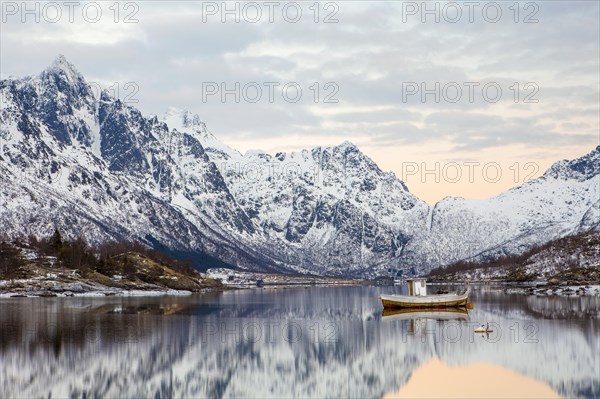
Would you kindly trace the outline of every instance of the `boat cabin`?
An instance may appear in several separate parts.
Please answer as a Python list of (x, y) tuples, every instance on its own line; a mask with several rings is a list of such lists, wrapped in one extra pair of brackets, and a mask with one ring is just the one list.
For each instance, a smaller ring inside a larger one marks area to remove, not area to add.
[(426, 279), (424, 278), (409, 278), (411, 279), (407, 279), (408, 286), (409, 296), (427, 296)]

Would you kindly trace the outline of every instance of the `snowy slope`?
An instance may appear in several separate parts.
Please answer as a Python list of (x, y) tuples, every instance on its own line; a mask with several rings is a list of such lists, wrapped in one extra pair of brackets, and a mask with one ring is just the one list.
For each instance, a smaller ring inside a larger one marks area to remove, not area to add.
[(49, 68), (36, 77), (2, 81), (0, 88), (4, 100), (0, 112), (0, 164), (2, 188), (0, 192), (0, 217), (2, 221), (2, 233), (14, 236), (31, 234), (42, 236), (50, 234), (56, 226), (68, 236), (83, 236), (92, 243), (110, 239), (132, 239), (150, 242), (156, 240), (169, 248), (210, 254), (227, 262), (248, 265), (256, 263), (256, 255), (244, 246), (245, 238), (257, 234), (256, 230), (229, 192), (215, 165), (209, 161), (199, 141), (189, 134), (172, 129), (156, 118), (145, 118), (137, 110), (103, 92), (97, 100), (79, 72), (60, 56)]
[[(317, 148), (289, 154), (279, 153), (274, 156), (257, 152), (223, 157), (210, 149), (224, 147), (212, 138), (207, 140), (200, 139), (211, 159), (219, 165), (224, 177), (246, 212), (259, 222), (273, 239), (299, 243), (306, 251), (315, 248), (328, 255), (345, 250), (345, 258), (377, 268), (376, 257), (382, 260), (380, 272), (386, 267), (404, 269), (415, 266), (417, 270), (451, 263), (461, 259), (482, 259), (522, 252), (533, 245), (582, 231), (597, 230), (600, 224), (600, 146), (585, 156), (575, 160), (557, 162), (541, 177), (489, 199), (475, 200), (448, 197), (431, 206), (413, 196), (402, 182), (391, 173), (385, 173), (348, 141), (336, 147)], [(342, 215), (342, 223), (355, 231), (349, 239), (333, 218), (322, 217), (337, 212)]]
[(565, 236), (598, 228), (600, 217), (598, 206), (600, 199), (600, 145), (588, 155), (572, 161), (562, 161), (555, 163), (543, 176), (487, 200), (470, 200), (447, 198), (436, 204), (432, 213), (432, 227), (429, 235), (423, 245), (436, 248), (441, 259), (448, 259), (452, 252), (444, 252), (440, 242), (448, 237), (452, 238), (459, 234), (463, 237), (463, 244), (458, 249), (458, 258), (472, 257), (477, 260), (495, 257), (499, 255), (522, 253), (534, 244), (540, 244)]
[(556, 163), (544, 176), (486, 201), (447, 198), (432, 206), (415, 197), (393, 173), (385, 172), (351, 143), (273, 155), (255, 151), (242, 154), (218, 140), (195, 113), (170, 108), (162, 118), (146, 116), (103, 91), (97, 99), (82, 75), (61, 55), (50, 67), (36, 76), (1, 81), (0, 128), (0, 234), (48, 236), (56, 226), (68, 236), (83, 235), (90, 243), (111, 239), (135, 239), (198, 255), (200, 262), (204, 254), (246, 269), (370, 277), (389, 274), (399, 270), (419, 272), (464, 258), (489, 257), (522, 251), (532, 245), (576, 232), (598, 229), (600, 204), (599, 179), (599, 147), (580, 159)]

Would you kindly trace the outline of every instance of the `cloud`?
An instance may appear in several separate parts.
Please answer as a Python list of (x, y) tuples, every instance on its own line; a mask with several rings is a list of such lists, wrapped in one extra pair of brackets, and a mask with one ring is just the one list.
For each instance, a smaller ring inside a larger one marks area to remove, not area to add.
[[(595, 2), (536, 2), (538, 23), (522, 23), (529, 11), (522, 2), (517, 24), (508, 3), (502, 3), (502, 19), (497, 23), (486, 22), (478, 9), (473, 23), (467, 20), (463, 3), (463, 16), (459, 23), (433, 22), (430, 18), (422, 24), (420, 15), (405, 15), (402, 2), (333, 2), (338, 8), (325, 9), (321, 2), (317, 23), (310, 3), (302, 3), (302, 19), (296, 23), (286, 21), (278, 7), (272, 24), (263, 17), (257, 24), (246, 21), (221, 23), (221, 14), (203, 18), (202, 2), (139, 2), (134, 16), (139, 22), (131, 24), (122, 23), (129, 10), (121, 9), (118, 24), (105, 3), (103, 20), (93, 24), (77, 17), (73, 24), (63, 19), (56, 23), (21, 21), (18, 15), (1, 24), (0, 76), (35, 74), (44, 69), (59, 52), (66, 55), (90, 80), (100, 82), (137, 83), (136, 104), (145, 114), (162, 114), (168, 106), (184, 107), (200, 114), (216, 135), (235, 147), (237, 142), (256, 140), (284, 150), (301, 146), (310, 147), (338, 137), (384, 148), (439, 140), (469, 151), (520, 143), (555, 149), (563, 144), (596, 146), (598, 142), (600, 77), (599, 3)], [(293, 81), (301, 86), (304, 94), (296, 104), (284, 101), (279, 90), (275, 102), (220, 101), (217, 96), (203, 102), (203, 87), (208, 81), (227, 85), (277, 82), (282, 86)], [(492, 83), (501, 85), (504, 97), (498, 102), (484, 101), (479, 90), (476, 101), (466, 101), (466, 91), (457, 103), (427, 95), (424, 102), (420, 94), (402, 98), (408, 82), (430, 87), (456, 83), (464, 88), (465, 82)], [(524, 85), (531, 82), (537, 84), (536, 103), (523, 103)], [(324, 103), (326, 83), (336, 83), (335, 103)], [(519, 101), (514, 102), (512, 86), (519, 83)], [(323, 19), (333, 12), (336, 23), (323, 23)], [(319, 92), (315, 103), (315, 86)]]

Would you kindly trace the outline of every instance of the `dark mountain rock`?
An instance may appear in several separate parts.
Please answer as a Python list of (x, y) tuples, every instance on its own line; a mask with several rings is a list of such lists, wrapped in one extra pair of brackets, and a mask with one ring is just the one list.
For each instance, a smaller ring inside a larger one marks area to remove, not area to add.
[(554, 238), (599, 228), (599, 147), (579, 159), (557, 162), (541, 177), (488, 200), (444, 199), (432, 207), (414, 196), (393, 173), (384, 172), (352, 143), (273, 155), (258, 151), (242, 154), (217, 140), (196, 114), (170, 109), (164, 121), (155, 116), (147, 117), (103, 90), (99, 99), (76, 68), (61, 56), (38, 76), (0, 81), (0, 209), (1, 233), (11, 236), (47, 236), (57, 227), (68, 237), (84, 236), (90, 243), (123, 239), (140, 241), (172, 252), (193, 256), (199, 263), (219, 261), (253, 270), (369, 277), (388, 275), (390, 270), (419, 273), (462, 259), (487, 259), (520, 252)]

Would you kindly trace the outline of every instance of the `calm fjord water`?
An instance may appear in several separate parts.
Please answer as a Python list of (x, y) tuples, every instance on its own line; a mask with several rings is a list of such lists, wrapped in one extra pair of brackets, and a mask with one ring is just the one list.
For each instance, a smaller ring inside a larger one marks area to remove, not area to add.
[[(383, 316), (377, 297), (381, 293), (398, 293), (399, 287), (305, 287), (299, 288), (243, 290), (179, 297), (121, 298), (17, 298), (0, 300), (0, 397), (63, 397), (72, 396), (137, 397), (376, 397), (402, 395), (405, 388), (414, 389), (421, 375), (443, 387), (444, 376), (465, 369), (463, 384), (466, 388), (483, 382), (472, 370), (505, 370), (519, 378), (518, 392), (526, 393), (530, 387), (541, 387), (560, 396), (600, 397), (600, 297), (569, 298), (508, 295), (501, 290), (488, 287), (475, 287), (471, 297), (475, 307), (467, 314), (396, 314)], [(473, 333), (476, 326), (489, 322), (495, 331), (487, 336)], [(505, 374), (495, 371), (492, 376), (499, 384), (511, 385)]]

